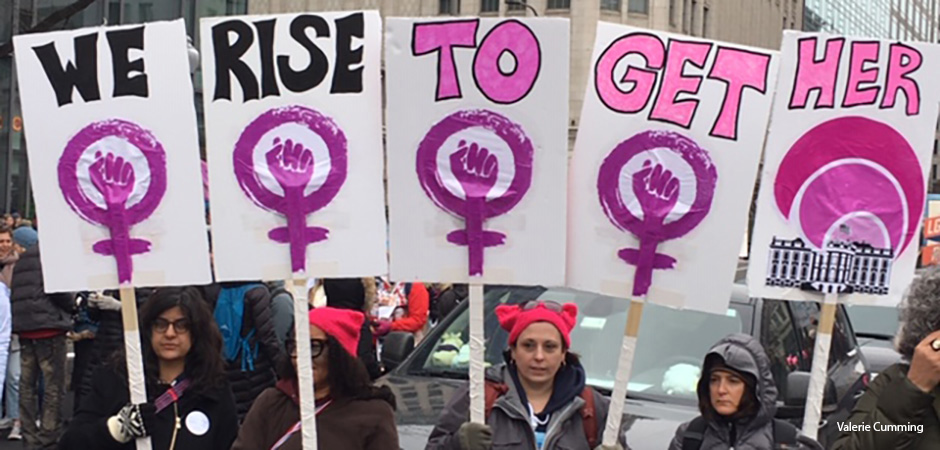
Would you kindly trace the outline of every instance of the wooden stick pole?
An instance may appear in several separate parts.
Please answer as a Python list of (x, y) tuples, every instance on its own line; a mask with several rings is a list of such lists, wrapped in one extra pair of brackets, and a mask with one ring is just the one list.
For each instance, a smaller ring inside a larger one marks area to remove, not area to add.
[[(138, 316), (135, 289), (131, 286), (124, 286), (119, 289), (124, 331), (124, 339), (130, 398), (131, 402), (136, 404), (147, 403), (147, 397)], [(150, 437), (136, 439), (136, 450), (152, 450)]]
[(616, 376), (602, 441), (604, 446), (612, 446), (618, 443), (618, 434), (620, 429), (629, 380), (631, 376), (633, 363), (635, 355), (636, 343), (645, 302), (645, 298), (638, 298), (634, 297), (631, 300), (619, 357)]
[(479, 283), (474, 283), (469, 285), (470, 333), (470, 365), (469, 369), (470, 385), (469, 389), (471, 421), (477, 423), (485, 423), (485, 366), (484, 362), (485, 354), (485, 333), (483, 324), (484, 318), (484, 285)]
[(302, 445), (303, 450), (317, 450), (318, 446), (316, 423), (314, 383), (310, 342), (309, 311), (307, 300), (306, 283), (305, 278), (295, 276), (291, 281), (292, 290), (294, 297), (294, 310), (295, 338), (297, 343), (298, 379), (300, 398)]
[(828, 363), (831, 346), (832, 334), (838, 303), (838, 293), (829, 293), (825, 295), (820, 313), (818, 326), (815, 341), (815, 345), (810, 378), (806, 400), (802, 430), (804, 435), (813, 439), (817, 439), (819, 425), (821, 420), (825, 389), (828, 378)]

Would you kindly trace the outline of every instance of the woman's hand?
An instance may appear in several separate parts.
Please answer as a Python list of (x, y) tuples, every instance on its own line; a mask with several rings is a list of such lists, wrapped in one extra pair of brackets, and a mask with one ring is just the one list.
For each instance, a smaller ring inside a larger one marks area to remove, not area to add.
[(466, 422), (459, 427), (458, 434), (461, 450), (490, 450), (492, 447), (492, 430), (488, 425), (471, 422)]
[(151, 430), (155, 419), (156, 409), (154, 405), (150, 403), (142, 404), (129, 404), (123, 407), (116, 415), (109, 418), (107, 422), (108, 429), (112, 437), (119, 443), (127, 443), (134, 439), (149, 436)]
[(935, 331), (922, 340), (914, 350), (910, 368), (907, 375), (909, 380), (922, 391), (929, 394), (940, 382), (940, 352), (931, 347), (934, 340), (940, 339), (940, 331)]

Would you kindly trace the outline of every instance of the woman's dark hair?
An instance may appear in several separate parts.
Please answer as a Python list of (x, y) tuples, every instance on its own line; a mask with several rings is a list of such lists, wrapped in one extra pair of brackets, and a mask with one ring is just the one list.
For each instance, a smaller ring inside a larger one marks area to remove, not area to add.
[(196, 288), (188, 287), (184, 288), (171, 287), (156, 289), (143, 306), (140, 313), (142, 350), (144, 357), (146, 374), (149, 382), (158, 382), (159, 368), (158, 357), (152, 346), (151, 340), (153, 323), (164, 312), (174, 307), (179, 307), (189, 322), (189, 333), (191, 341), (191, 348), (185, 358), (185, 373), (191, 381), (193, 391), (206, 391), (225, 385), (226, 381), (224, 362), (221, 352), (222, 344), (222, 337), (207, 303)]
[[(331, 336), (327, 336), (327, 343), (326, 348), (329, 370), (327, 379), (330, 389), (330, 396), (336, 399), (344, 399), (365, 400), (378, 399), (383, 400), (390, 404), (393, 409), (397, 408), (395, 396), (387, 386), (377, 387), (373, 385), (365, 366), (357, 357), (350, 355), (340, 343)], [(296, 343), (292, 336), (286, 343), (287, 351), (278, 363), (278, 373), (283, 378), (295, 379), (297, 375), (291, 362), (290, 356)]]

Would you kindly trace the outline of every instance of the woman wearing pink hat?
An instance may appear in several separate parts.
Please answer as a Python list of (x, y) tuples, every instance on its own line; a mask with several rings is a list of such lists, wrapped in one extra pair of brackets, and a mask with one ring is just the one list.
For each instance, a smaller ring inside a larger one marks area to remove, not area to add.
[(585, 384), (586, 375), (577, 355), (571, 351), (570, 333), (576, 323), (577, 305), (570, 303), (564, 305), (549, 301), (531, 301), (518, 305), (499, 305), (496, 311), (501, 327), (509, 332), (509, 347), (505, 353), (506, 363), (486, 370), (486, 425), (468, 422), (469, 401), (468, 386), (456, 392), (442, 413), (429, 439), (426, 450), (487, 450), (491, 449), (546, 450), (550, 449), (587, 450), (597, 449), (610, 450), (626, 448), (625, 435), (620, 433), (620, 443), (613, 447), (604, 447), (600, 444), (609, 404), (608, 400)]
[[(326, 449), (399, 450), (397, 431), (394, 418), (395, 398), (387, 387), (377, 388), (373, 386), (363, 363), (356, 357), (360, 331), (365, 317), (361, 312), (322, 306), (309, 312), (310, 340), (316, 403), (318, 448)], [(299, 392), (296, 375), (297, 367), (296, 343), (291, 339), (286, 344), (292, 363), (282, 365), (281, 372), (284, 377), (275, 387), (266, 389), (254, 403), (247, 415), (231, 450), (300, 450), (301, 446)]]

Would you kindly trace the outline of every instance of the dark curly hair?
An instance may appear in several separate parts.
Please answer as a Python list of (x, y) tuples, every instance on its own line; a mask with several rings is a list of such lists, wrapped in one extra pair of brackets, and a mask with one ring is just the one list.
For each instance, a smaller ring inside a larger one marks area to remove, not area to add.
[(910, 286), (899, 308), (900, 327), (895, 342), (897, 351), (909, 361), (913, 356), (914, 350), (920, 342), (933, 332), (940, 330), (940, 268), (933, 268), (922, 273)]
[(189, 332), (192, 343), (191, 348), (185, 358), (185, 372), (191, 381), (191, 389), (198, 392), (203, 392), (215, 389), (226, 384), (225, 366), (221, 351), (222, 347), (222, 337), (207, 303), (196, 288), (189, 287), (183, 288), (169, 287), (157, 289), (144, 304), (140, 313), (142, 352), (144, 356), (146, 377), (149, 383), (156, 383), (159, 378), (159, 363), (157, 355), (152, 346), (151, 340), (153, 323), (162, 313), (174, 307), (179, 307), (190, 324)]
[[(346, 351), (344, 347), (334, 338), (328, 335), (326, 348), (329, 368), (327, 379), (330, 389), (330, 396), (335, 399), (343, 399), (366, 400), (377, 399), (385, 401), (395, 410), (397, 406), (396, 399), (392, 391), (386, 386), (377, 387), (373, 385), (364, 363)], [(292, 363), (290, 355), (294, 350), (296, 343), (293, 331), (286, 343), (286, 351), (278, 362), (277, 372), (281, 378), (290, 379), (296, 379), (297, 375)]]

